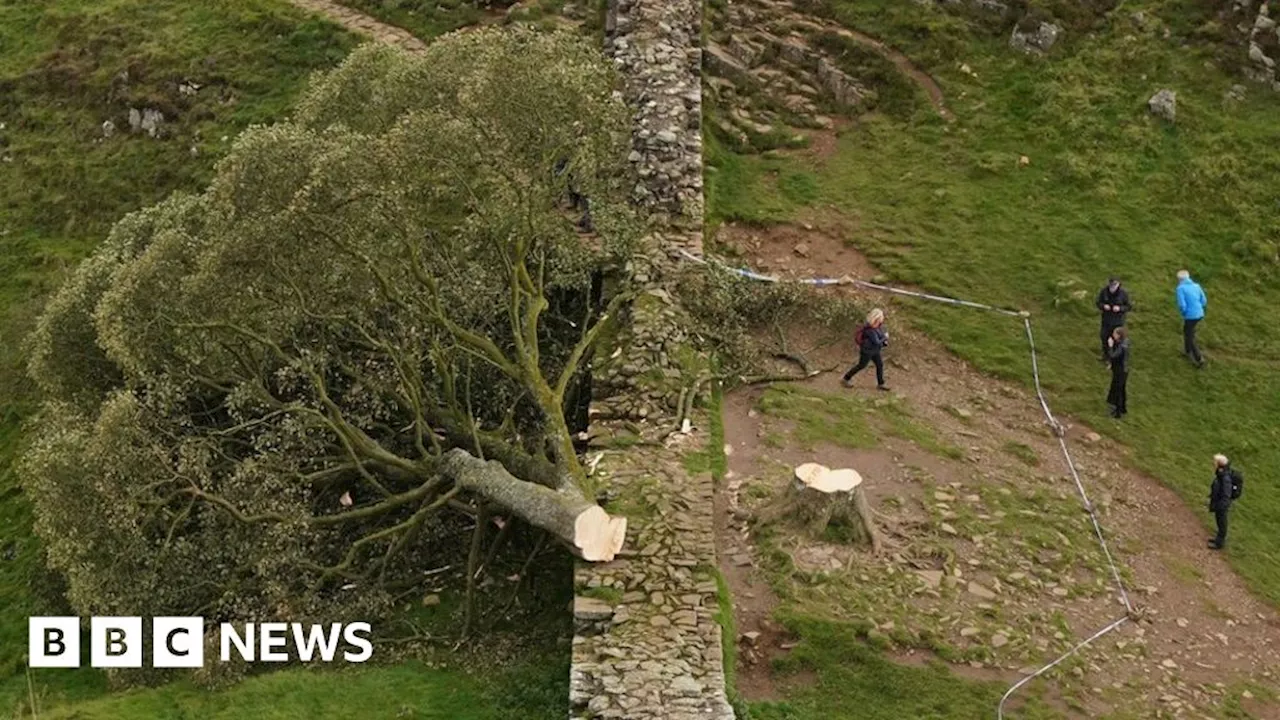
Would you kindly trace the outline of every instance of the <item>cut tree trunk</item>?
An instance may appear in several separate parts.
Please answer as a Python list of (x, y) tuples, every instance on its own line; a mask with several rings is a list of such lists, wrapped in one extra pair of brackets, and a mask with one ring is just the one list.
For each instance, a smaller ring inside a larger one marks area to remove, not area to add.
[(586, 499), (576, 487), (566, 487), (556, 490), (514, 477), (500, 462), (482, 460), (460, 449), (454, 449), (445, 454), (440, 468), (442, 473), (462, 489), (479, 495), (530, 523), (559, 537), (578, 556), (587, 561), (611, 561), (621, 549), (626, 536), (626, 518), (611, 516), (597, 504)]
[(831, 469), (816, 463), (808, 463), (795, 468), (795, 480), (789, 488), (785, 502), (790, 514), (805, 526), (814, 536), (819, 536), (834, 522), (848, 527), (856, 544), (869, 545), (877, 554), (882, 546), (863, 489), (861, 476), (852, 469)]

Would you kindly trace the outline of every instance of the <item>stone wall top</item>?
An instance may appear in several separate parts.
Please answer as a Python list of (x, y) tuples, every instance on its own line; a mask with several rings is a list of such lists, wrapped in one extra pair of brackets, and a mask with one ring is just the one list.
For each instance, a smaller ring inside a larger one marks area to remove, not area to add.
[(664, 240), (668, 250), (680, 246), (700, 256), (703, 213), (701, 47), (702, 8), (699, 0), (610, 0), (607, 14), (605, 48), (623, 78), (623, 92), (634, 113), (633, 148), (630, 157), (640, 177), (633, 196), (638, 205), (657, 215), (660, 224), (677, 231)]

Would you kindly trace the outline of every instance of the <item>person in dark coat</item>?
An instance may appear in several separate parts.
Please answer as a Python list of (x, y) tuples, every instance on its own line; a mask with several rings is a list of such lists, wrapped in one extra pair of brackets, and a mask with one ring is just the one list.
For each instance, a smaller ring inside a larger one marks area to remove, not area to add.
[(884, 327), (884, 312), (877, 307), (869, 313), (866, 319), (866, 323), (859, 328), (861, 339), (859, 345), (859, 361), (843, 375), (842, 384), (846, 387), (852, 387), (853, 376), (867, 367), (869, 363), (874, 363), (878, 390), (887, 391), (884, 376), (882, 351), (888, 344), (888, 334)]
[(1111, 337), (1107, 341), (1107, 358), (1112, 375), (1111, 383), (1107, 398), (1107, 402), (1111, 409), (1111, 416), (1118, 419), (1123, 417), (1127, 412), (1127, 378), (1129, 369), (1130, 347), (1125, 326), (1113, 329)]
[[(578, 192), (576, 182), (571, 172), (567, 178), (569, 204), (572, 210), (581, 210), (583, 214), (576, 225), (580, 231), (589, 233), (595, 231), (591, 216), (589, 197)], [(556, 162), (553, 171), (557, 177), (565, 173), (568, 168), (568, 158), (562, 158)]]
[(1126, 313), (1133, 309), (1127, 291), (1122, 287), (1120, 279), (1116, 277), (1111, 277), (1106, 285), (1098, 293), (1095, 303), (1101, 315), (1100, 339), (1101, 343), (1102, 359), (1105, 363), (1108, 359), (1109, 341), (1115, 329), (1124, 325)]
[(1226, 456), (1219, 454), (1214, 456), (1215, 466), (1215, 473), (1209, 496), (1209, 509), (1214, 515), (1218, 532), (1215, 537), (1209, 540), (1208, 546), (1212, 549), (1222, 549), (1225, 545), (1228, 526), (1228, 515), (1233, 499), (1232, 495), (1233, 485), (1232, 479), (1234, 472)]

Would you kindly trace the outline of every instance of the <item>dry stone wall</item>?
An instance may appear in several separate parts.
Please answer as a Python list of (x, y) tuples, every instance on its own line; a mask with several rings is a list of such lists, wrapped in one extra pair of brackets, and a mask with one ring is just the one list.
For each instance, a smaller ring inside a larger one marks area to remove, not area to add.
[(692, 0), (610, 0), (607, 11), (605, 47), (623, 78), (624, 93), (633, 110), (635, 123), (631, 161), (636, 164), (639, 181), (634, 191), (637, 204), (654, 214), (663, 230), (684, 230), (667, 235), (666, 241), (700, 255), (703, 212), (703, 187), (701, 119), (701, 4)]
[(681, 463), (683, 446), (691, 450), (706, 439), (697, 433), (670, 435), (681, 401), (698, 386), (698, 374), (707, 363), (694, 349), (678, 298), (673, 296), (673, 270), (682, 252), (702, 256), (703, 190), (702, 181), (701, 0), (610, 0), (606, 17), (606, 49), (620, 72), (625, 96), (634, 113), (632, 161), (639, 177), (633, 200), (653, 221), (653, 231), (624, 274), (643, 291), (630, 307), (626, 328), (594, 368), (592, 434), (607, 441), (626, 425), (652, 442), (625, 450), (607, 450), (595, 471), (606, 481), (610, 507), (629, 516), (628, 534), (622, 555), (608, 564), (577, 563), (576, 571), (575, 624), (570, 683), (571, 718), (586, 720), (733, 720), (734, 714), (726, 696), (720, 628), (714, 616), (717, 607), (716, 564), (713, 507), (714, 484), (709, 474), (689, 474)]
[[(625, 499), (630, 517), (625, 555), (608, 564), (580, 563), (576, 574), (579, 593), (574, 602), (575, 628), (570, 684), (572, 718), (642, 720), (731, 720), (735, 717), (725, 695), (720, 626), (716, 623), (717, 586), (714, 574), (713, 483), (709, 474), (690, 476), (681, 464), (680, 443), (670, 448), (607, 452), (596, 471), (612, 479), (611, 493)], [(687, 445), (698, 442), (698, 435), (679, 436)]]

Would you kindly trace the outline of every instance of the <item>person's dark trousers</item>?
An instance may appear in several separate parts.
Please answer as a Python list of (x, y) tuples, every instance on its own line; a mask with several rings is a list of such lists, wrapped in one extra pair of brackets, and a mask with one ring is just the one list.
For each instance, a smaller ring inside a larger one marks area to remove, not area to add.
[(1108, 352), (1108, 340), (1116, 328), (1121, 326), (1116, 324), (1110, 324), (1104, 320), (1101, 325), (1100, 334), (1101, 355), (1103, 359), (1106, 359)]
[(1215, 519), (1217, 527), (1217, 533), (1213, 541), (1214, 546), (1220, 548), (1225, 546), (1226, 537), (1228, 528), (1228, 517), (1229, 509), (1225, 509), (1214, 510)]
[(1107, 399), (1108, 404), (1112, 407), (1112, 415), (1115, 417), (1120, 417), (1127, 413), (1127, 372), (1112, 372), (1112, 380)]
[(1190, 357), (1197, 364), (1201, 364), (1203, 361), (1201, 354), (1196, 343), (1196, 330), (1200, 319), (1194, 320), (1184, 320), (1184, 353)]
[(858, 363), (849, 369), (843, 377), (843, 381), (847, 383), (851, 380), (854, 375), (866, 368), (869, 363), (874, 363), (876, 374), (877, 385), (882, 386), (885, 384), (883, 366), (883, 361), (880, 353), (871, 354), (861, 350)]

